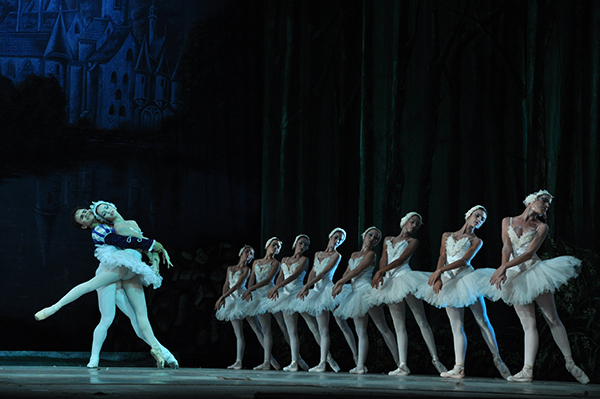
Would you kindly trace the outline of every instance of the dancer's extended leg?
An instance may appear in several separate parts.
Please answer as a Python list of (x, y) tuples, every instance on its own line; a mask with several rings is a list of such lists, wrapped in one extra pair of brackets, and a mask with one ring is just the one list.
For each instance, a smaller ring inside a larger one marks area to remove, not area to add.
[[(121, 282), (117, 282), (116, 297), (116, 305), (130, 320), (133, 329), (137, 336), (143, 340), (149, 345), (151, 346), (149, 342), (142, 333), (139, 327), (135, 313), (127, 296), (122, 286)], [(166, 362), (171, 368), (178, 369), (179, 365), (177, 360), (172, 353), (157, 340), (159, 348)]]
[(34, 318), (39, 321), (43, 320), (51, 316), (64, 306), (76, 300), (83, 295), (99, 288), (115, 282), (119, 280), (132, 278), (135, 274), (130, 270), (124, 267), (115, 267), (117, 268), (106, 269), (99, 273), (92, 279), (80, 284), (73, 288), (55, 304), (36, 313)]
[[(264, 342), (264, 335), (261, 327), (258, 321), (256, 316), (247, 316), (246, 319), (254, 332), (260, 344), (264, 348), (265, 347)], [(278, 371), (281, 367), (275, 358), (271, 354), (270, 364)]]
[(407, 365), (407, 355), (408, 339), (405, 322), (405, 305), (403, 300), (402, 302), (396, 303), (388, 304), (392, 318), (396, 334), (398, 353), (398, 363), (397, 361), (398, 368), (388, 373), (390, 375), (406, 376), (410, 374), (410, 370)]
[[(385, 342), (393, 357), (395, 364), (399, 364), (399, 359), (397, 342), (395, 338), (393, 333), (389, 327), (386, 321), (384, 311), (382, 305), (371, 308), (368, 313), (371, 318), (383, 337)], [(359, 351), (360, 354), (360, 348)]]
[(320, 361), (318, 365), (310, 369), (309, 372), (324, 372), (326, 368), (327, 355), (329, 354), (330, 339), (329, 328), (329, 317), (330, 319), (329, 311), (324, 311), (316, 317), (320, 339)]
[(139, 275), (134, 275), (132, 278), (122, 281), (123, 287), (128, 298), (134, 313), (137, 319), (138, 325), (142, 335), (144, 336), (151, 347), (151, 353), (157, 362), (157, 367), (162, 368), (164, 367), (164, 358), (149, 322), (145, 297), (142, 283)]
[(356, 340), (354, 334), (348, 324), (346, 320), (334, 316), (335, 321), (344, 335), (345, 339), (349, 346), (355, 360), (355, 362), (358, 362), (358, 352)]
[(477, 302), (469, 307), (471, 310), (480, 329), (485, 342), (492, 353), (495, 366), (496, 366), (503, 378), (507, 379), (510, 375), (510, 372), (500, 357), (494, 329), (489, 321), (486, 310), (485, 302), (483, 297), (479, 297)]

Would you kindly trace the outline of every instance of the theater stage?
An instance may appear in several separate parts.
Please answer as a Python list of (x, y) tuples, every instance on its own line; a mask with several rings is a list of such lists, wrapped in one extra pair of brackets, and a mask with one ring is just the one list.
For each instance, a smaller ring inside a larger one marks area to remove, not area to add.
[(176, 370), (168, 369), (160, 370), (150, 367), (104, 367), (96, 369), (70, 366), (42, 366), (13, 365), (0, 367), (0, 398), (205, 398), (284, 398), (288, 399), (305, 398), (317, 399), (324, 398), (442, 398), (571, 398), (575, 397), (600, 398), (600, 385), (594, 384), (582, 385), (576, 382), (535, 381), (531, 383), (512, 384), (500, 379), (467, 377), (463, 380), (451, 380), (429, 375), (413, 375), (406, 377), (393, 377), (382, 374), (353, 375), (346, 372), (335, 373), (329, 372), (320, 374), (304, 372), (290, 373), (279, 371), (266, 371), (183, 368)]

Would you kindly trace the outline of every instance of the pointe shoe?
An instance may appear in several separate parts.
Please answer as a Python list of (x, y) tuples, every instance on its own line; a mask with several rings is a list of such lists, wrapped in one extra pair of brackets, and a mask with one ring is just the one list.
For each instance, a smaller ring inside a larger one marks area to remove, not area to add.
[(309, 367), (305, 361), (301, 358), (298, 360), (298, 364), (301, 369), (305, 371), (308, 371), (309, 369)]
[(272, 365), (275, 370), (280, 370), (281, 368), (281, 367), (277, 360), (272, 356), (271, 356), (270, 360), (270, 364)]
[(163, 356), (166, 364), (171, 368), (174, 369), (179, 369), (179, 365), (177, 359), (167, 350), (165, 355), (165, 352), (163, 352)]
[(242, 369), (242, 361), (238, 359), (234, 364), (227, 367), (227, 369), (240, 370)]
[(270, 366), (271, 366), (269, 362), (267, 361), (268, 362), (264, 362), (264, 363), (253, 368), (253, 370), (259, 371), (263, 371), (270, 370)]
[(364, 365), (360, 366), (357, 365), (357, 366), (349, 371), (349, 373), (354, 374), (363, 374), (367, 373), (367, 370), (365, 366)]
[(56, 310), (54, 306), (53, 306), (42, 309), (42, 310), (35, 313), (34, 317), (36, 321), (41, 321), (53, 315), (58, 310), (57, 308)]
[(447, 372), (448, 371), (446, 367), (440, 362), (439, 358), (434, 358), (433, 360), (432, 358), (432, 363), (438, 372), (439, 373)]
[(157, 368), (162, 369), (164, 368), (165, 361), (163, 357), (161, 352), (158, 350), (153, 348), (150, 352), (152, 356), (156, 361)]
[(532, 366), (528, 365), (524, 365), (523, 369), (518, 373), (513, 376), (508, 376), (507, 379), (508, 382), (531, 382), (533, 379)]
[(336, 371), (336, 373), (340, 371), (340, 368), (338, 364), (333, 358), (331, 354), (329, 353), (327, 356), (327, 362), (330, 366), (335, 373)]
[(443, 372), (439, 375), (444, 378), (448, 378), (461, 379), (465, 377), (464, 370), (464, 365), (460, 364), (455, 364), (452, 370), (445, 372)]
[(567, 370), (577, 379), (577, 381), (584, 385), (590, 382), (590, 380), (588, 376), (583, 372), (583, 370), (576, 365), (575, 364), (572, 359), (569, 362), (567, 359), (566, 366)]
[(494, 364), (500, 373), (503, 379), (506, 379), (511, 376), (511, 374), (508, 368), (505, 363), (501, 360), (499, 356), (495, 356), (493, 360), (494, 360)]
[(326, 371), (326, 362), (321, 362), (316, 366), (314, 367), (309, 369), (309, 372), (312, 372), (321, 373)]
[(388, 375), (395, 376), (408, 376), (410, 373), (410, 371), (406, 363), (401, 363), (397, 369), (392, 371), (388, 373)]
[(289, 365), (283, 368), (283, 371), (290, 372), (297, 372), (298, 370), (298, 362), (296, 361), (292, 361)]
[(99, 364), (99, 361), (95, 359), (90, 359), (90, 360), (86, 367), (89, 368), (98, 368)]

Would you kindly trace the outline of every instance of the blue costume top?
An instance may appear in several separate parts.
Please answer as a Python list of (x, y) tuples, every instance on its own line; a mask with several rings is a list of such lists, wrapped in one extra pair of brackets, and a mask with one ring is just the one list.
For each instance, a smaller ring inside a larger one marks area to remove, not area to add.
[(142, 250), (152, 251), (156, 240), (117, 235), (114, 228), (108, 225), (100, 224), (93, 229), (92, 234), (92, 239), (97, 246), (105, 244), (121, 248), (144, 249)]

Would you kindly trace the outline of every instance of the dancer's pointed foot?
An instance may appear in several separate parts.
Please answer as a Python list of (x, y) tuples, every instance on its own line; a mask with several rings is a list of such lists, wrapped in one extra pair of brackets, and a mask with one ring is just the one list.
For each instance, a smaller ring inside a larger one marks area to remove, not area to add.
[(253, 370), (259, 371), (263, 370), (262, 371), (270, 370), (270, 365), (269, 361), (264, 362), (264, 363), (253, 368)]
[(160, 350), (152, 348), (150, 352), (152, 356), (156, 361), (157, 368), (162, 369), (164, 368), (165, 361)]
[(321, 362), (316, 366), (314, 367), (309, 369), (309, 372), (312, 372), (321, 373), (326, 371), (326, 362)]
[(445, 372), (443, 372), (439, 375), (444, 378), (448, 378), (461, 379), (465, 377), (464, 369), (464, 365), (462, 364), (455, 364), (452, 370)]
[(388, 375), (397, 376), (408, 376), (410, 373), (410, 371), (407, 365), (407, 364), (402, 362), (397, 369), (388, 373)]
[(566, 358), (566, 367), (567, 369), (577, 380), (579, 382), (582, 384), (587, 384), (590, 380), (588, 376), (583, 372), (583, 370), (576, 365), (575, 364), (572, 358)]
[(533, 379), (532, 366), (528, 365), (524, 365), (523, 369), (518, 373), (513, 376), (511, 376), (507, 377), (507, 381), (510, 382), (531, 382)]
[(448, 371), (446, 367), (443, 365), (439, 359), (440, 358), (433, 358), (432, 361), (432, 363), (438, 372), (439, 373), (447, 372)]
[(270, 364), (272, 365), (275, 370), (280, 370), (281, 368), (281, 367), (277, 360), (272, 356), (271, 356), (270, 360)]
[(330, 366), (335, 373), (336, 371), (336, 373), (340, 371), (340, 368), (338, 364), (333, 358), (330, 352), (327, 356), (327, 362)]
[(227, 369), (240, 370), (242, 369), (242, 360), (240, 359), (238, 359), (234, 364), (227, 367)]
[(89, 368), (98, 368), (99, 364), (99, 363), (98, 359), (90, 359), (90, 360), (86, 367)]
[(357, 365), (357, 366), (349, 371), (349, 373), (354, 374), (363, 374), (367, 373), (367, 368), (363, 365)]
[(500, 373), (502, 377), (502, 378), (506, 379), (511, 376), (511, 374), (508, 368), (504, 362), (503, 362), (499, 356), (494, 356), (494, 364)]
[(296, 361), (292, 361), (289, 365), (283, 368), (283, 371), (290, 372), (297, 372), (298, 370), (298, 362)]
[(36, 321), (41, 321), (51, 316), (59, 310), (53, 305), (53, 306), (48, 307), (41, 310), (36, 313), (35, 313), (34, 317)]
[(299, 358), (298, 363), (298, 365), (302, 370), (307, 371), (309, 370), (309, 367), (307, 363), (301, 358)]
[(168, 350), (164, 349), (162, 352), (165, 362), (170, 368), (175, 369), (179, 369), (179, 365), (177, 359)]

